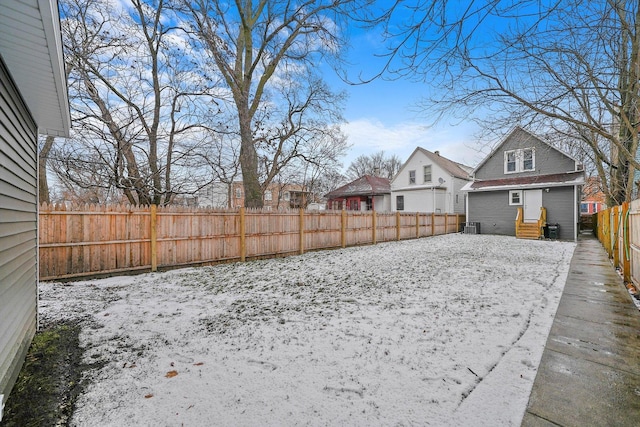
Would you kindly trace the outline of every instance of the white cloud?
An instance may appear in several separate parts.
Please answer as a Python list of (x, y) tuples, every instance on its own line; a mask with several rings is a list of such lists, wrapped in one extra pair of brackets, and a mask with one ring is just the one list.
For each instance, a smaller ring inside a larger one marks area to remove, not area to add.
[(408, 159), (409, 155), (419, 146), (431, 151), (439, 151), (441, 155), (450, 159), (473, 167), (480, 162), (487, 153), (480, 151), (480, 145), (473, 135), (474, 129), (470, 126), (452, 126), (444, 125), (432, 127), (428, 127), (420, 123), (408, 121), (389, 125), (378, 120), (364, 119), (357, 119), (343, 126), (343, 130), (348, 137), (352, 147), (344, 162), (345, 169), (357, 157), (363, 154), (368, 155), (384, 150), (388, 155), (395, 154), (404, 161)]

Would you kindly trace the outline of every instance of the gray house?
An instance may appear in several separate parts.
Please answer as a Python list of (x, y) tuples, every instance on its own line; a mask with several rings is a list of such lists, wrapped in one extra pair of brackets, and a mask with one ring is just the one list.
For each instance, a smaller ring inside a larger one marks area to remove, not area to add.
[(37, 184), (38, 134), (69, 136), (70, 118), (61, 44), (59, 15), (56, 0), (1, 0), (0, 5), (0, 387), (0, 420), (6, 399), (14, 383), (36, 329), (37, 311), (37, 223), (38, 219)]
[(467, 222), (472, 224), (477, 233), (511, 235), (521, 238), (535, 239), (543, 237), (545, 232), (551, 232), (551, 237), (569, 240), (577, 240), (581, 186), (585, 183), (583, 167), (581, 163), (567, 154), (553, 147), (528, 131), (518, 127), (511, 131), (508, 135), (474, 170), (472, 174), (473, 180), (463, 187), (463, 191), (467, 192)]

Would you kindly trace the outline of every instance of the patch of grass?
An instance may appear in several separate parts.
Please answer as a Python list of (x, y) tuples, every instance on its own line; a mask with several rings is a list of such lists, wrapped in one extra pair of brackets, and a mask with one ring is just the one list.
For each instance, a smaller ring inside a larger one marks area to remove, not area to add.
[(6, 403), (2, 426), (61, 426), (68, 425), (76, 399), (82, 389), (82, 371), (88, 367), (82, 364), (82, 349), (79, 344), (80, 325), (60, 323), (41, 330), (35, 335), (16, 383)]

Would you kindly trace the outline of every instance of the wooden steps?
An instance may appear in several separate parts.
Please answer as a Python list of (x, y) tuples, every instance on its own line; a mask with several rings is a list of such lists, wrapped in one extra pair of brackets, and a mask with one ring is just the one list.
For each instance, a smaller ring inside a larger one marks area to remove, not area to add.
[(518, 229), (516, 237), (520, 239), (531, 239), (535, 240), (541, 238), (541, 230), (537, 222), (535, 223), (520, 223)]

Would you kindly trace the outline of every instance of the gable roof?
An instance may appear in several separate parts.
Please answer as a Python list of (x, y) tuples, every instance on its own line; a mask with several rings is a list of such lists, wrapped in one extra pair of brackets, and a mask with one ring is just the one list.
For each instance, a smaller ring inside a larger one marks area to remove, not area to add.
[(396, 175), (396, 178), (410, 161), (418, 152), (421, 153), (427, 157), (451, 176), (467, 180), (471, 179), (470, 177), (470, 173), (473, 169), (472, 167), (458, 163), (440, 155), (438, 151), (432, 152), (421, 147), (417, 147), (404, 163)]
[(391, 192), (389, 179), (369, 175), (365, 175), (357, 179), (326, 194), (324, 198), (332, 199), (356, 196), (368, 196), (390, 194)]
[(575, 162), (580, 164), (580, 161), (575, 158), (562, 150), (550, 144), (528, 130), (520, 126), (515, 126), (500, 142), (473, 170), (471, 174), (475, 174), (493, 155), (497, 153), (506, 142), (510, 139), (512, 135), (519, 131), (523, 132), (527, 134), (541, 143), (569, 158)]
[(491, 191), (498, 190), (517, 189), (529, 187), (535, 187), (546, 186), (550, 187), (582, 185), (585, 183), (584, 176), (584, 171), (572, 171), (563, 173), (539, 175), (520, 176), (496, 179), (478, 180), (467, 183), (460, 191)]
[(63, 57), (59, 14), (56, 0), (1, 0), (0, 5), (0, 55), (8, 68), (38, 127), (40, 133), (55, 136), (69, 136), (70, 121), (66, 79)]
[(515, 126), (500, 142), (477, 166), (473, 169), (472, 174), (475, 174), (477, 170), (481, 168), (493, 155), (497, 153), (508, 140), (517, 132), (523, 132), (527, 134), (531, 138), (535, 138), (539, 142), (544, 145), (555, 150), (559, 153), (569, 158), (575, 162), (580, 164), (580, 161), (571, 155), (552, 145), (538, 136), (531, 132), (521, 126)]

